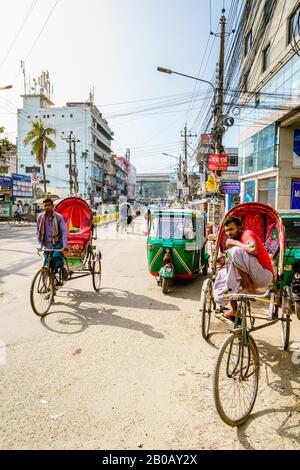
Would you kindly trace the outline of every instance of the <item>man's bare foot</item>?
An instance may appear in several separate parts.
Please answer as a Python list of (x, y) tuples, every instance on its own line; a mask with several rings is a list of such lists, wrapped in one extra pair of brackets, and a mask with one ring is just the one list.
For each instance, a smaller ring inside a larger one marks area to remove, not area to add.
[(230, 311), (223, 313), (223, 315), (222, 316), (227, 319), (230, 319), (236, 316), (237, 315), (237, 311), (231, 310)]

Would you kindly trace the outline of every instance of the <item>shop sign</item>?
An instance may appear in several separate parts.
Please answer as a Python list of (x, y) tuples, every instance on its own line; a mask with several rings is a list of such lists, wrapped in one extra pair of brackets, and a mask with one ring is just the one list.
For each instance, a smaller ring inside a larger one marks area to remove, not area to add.
[(13, 194), (14, 197), (25, 198), (32, 198), (32, 189), (31, 176), (22, 175), (18, 174), (12, 174)]
[(291, 209), (300, 209), (300, 182), (292, 182), (291, 202)]
[(240, 194), (240, 182), (236, 181), (223, 181), (221, 185), (221, 192), (224, 194)]
[(205, 185), (207, 191), (216, 191), (218, 187), (218, 182), (216, 178), (215, 178), (212, 174), (208, 176), (208, 179)]
[(208, 170), (211, 171), (220, 171), (225, 170), (225, 172), (228, 168), (228, 155), (226, 154), (212, 154), (208, 155)]
[(223, 181), (238, 181), (239, 179), (239, 172), (229, 172), (223, 171), (221, 177)]
[(3, 176), (0, 175), (0, 186), (3, 187), (9, 187), (9, 189), (12, 185), (12, 179), (11, 177), (7, 177)]

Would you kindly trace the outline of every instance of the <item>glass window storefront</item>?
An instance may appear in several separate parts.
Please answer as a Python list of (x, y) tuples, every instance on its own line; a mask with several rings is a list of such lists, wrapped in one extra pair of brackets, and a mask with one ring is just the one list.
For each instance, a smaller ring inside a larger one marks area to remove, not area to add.
[(273, 123), (240, 144), (239, 151), (240, 173), (244, 175), (270, 168), (277, 164), (277, 127), (275, 123)]
[(299, 95), (300, 81), (300, 63), (298, 55), (296, 53), (266, 84), (260, 91), (260, 99), (258, 104), (254, 95), (247, 103), (247, 107), (241, 109), (240, 118), (242, 126), (246, 124), (251, 128), (251, 123), (256, 123), (263, 119), (274, 109), (279, 106), (289, 106), (293, 104), (293, 99)]
[(277, 178), (273, 177), (272, 178), (268, 178), (264, 179), (258, 181), (258, 189), (259, 191), (258, 202), (270, 205), (271, 207), (275, 208), (276, 200), (276, 179)]
[(243, 202), (251, 202), (255, 201), (255, 195), (256, 185), (255, 181), (246, 181), (244, 185), (244, 197)]

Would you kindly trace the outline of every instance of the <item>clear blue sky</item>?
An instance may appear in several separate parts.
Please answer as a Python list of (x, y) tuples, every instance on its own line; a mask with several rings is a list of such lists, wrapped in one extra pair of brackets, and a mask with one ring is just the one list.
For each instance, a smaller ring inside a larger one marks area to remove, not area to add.
[[(177, 162), (160, 154), (164, 152), (177, 156), (181, 150), (180, 133), (186, 121), (194, 134), (199, 131), (200, 120), (195, 121), (202, 104), (201, 100), (207, 88), (205, 84), (198, 88), (199, 100), (191, 104), (186, 103), (179, 107), (156, 109), (145, 115), (144, 108), (152, 106), (156, 108), (167, 99), (186, 98), (193, 93), (196, 82), (173, 75), (165, 75), (155, 71), (158, 65), (171, 68), (176, 71), (198, 76), (200, 65), (203, 61), (200, 77), (211, 80), (218, 57), (218, 42), (211, 35), (208, 50), (212, 53), (207, 61), (208, 54), (203, 58), (210, 31), (210, 15), (209, 0), (58, 0), (11, 0), (2, 7), (2, 25), (0, 33), (0, 65), (0, 85), (13, 83), (14, 90), (0, 92), (0, 124), (5, 125), (8, 135), (13, 138), (16, 134), (16, 108), (21, 106), (20, 96), (23, 92), (23, 81), (19, 69), (20, 60), (27, 57), (26, 64), (27, 71), (33, 77), (38, 75), (42, 69), (48, 69), (54, 86), (54, 101), (57, 106), (63, 105), (68, 101), (87, 100), (90, 87), (95, 86), (95, 102), (108, 120), (111, 128), (115, 133), (114, 151), (121, 153), (128, 146), (132, 151), (132, 160), (139, 171), (166, 171)], [(213, 31), (217, 26), (224, 0), (212, 0), (212, 17)], [(237, 144), (236, 137), (232, 140), (227, 138), (225, 143), (232, 146)], [(116, 104), (135, 100), (147, 100), (134, 103)], [(232, 0), (226, 0), (225, 5), (228, 11)], [(190, 139), (191, 147), (196, 140)], [(141, 114), (130, 114), (138, 110)]]

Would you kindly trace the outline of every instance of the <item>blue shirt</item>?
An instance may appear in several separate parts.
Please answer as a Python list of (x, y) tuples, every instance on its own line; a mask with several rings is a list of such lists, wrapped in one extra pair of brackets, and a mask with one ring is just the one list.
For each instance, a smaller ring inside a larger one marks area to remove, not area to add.
[[(45, 224), (44, 237), (41, 243), (42, 247), (48, 249), (53, 249), (53, 242), (52, 229), (54, 218), (53, 213), (50, 219), (45, 215)], [(57, 220), (58, 224), (58, 233), (59, 243), (62, 243), (62, 248), (67, 248), (68, 245), (67, 240), (67, 231), (65, 223), (63, 218), (60, 214), (56, 213)], [(38, 231), (41, 218), (43, 214), (40, 214), (38, 218), (37, 225), (37, 231)]]

